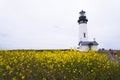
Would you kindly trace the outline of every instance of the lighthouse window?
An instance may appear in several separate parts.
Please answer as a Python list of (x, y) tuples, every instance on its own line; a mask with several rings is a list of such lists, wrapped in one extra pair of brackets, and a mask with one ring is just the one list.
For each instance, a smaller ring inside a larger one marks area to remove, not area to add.
[(84, 33), (84, 38), (86, 38), (86, 33)]

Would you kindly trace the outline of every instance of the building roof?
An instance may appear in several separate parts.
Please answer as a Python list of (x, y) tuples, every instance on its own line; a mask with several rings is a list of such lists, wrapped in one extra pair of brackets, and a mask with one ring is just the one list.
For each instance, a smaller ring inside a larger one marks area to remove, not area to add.
[(97, 45), (99, 44), (95, 41), (80, 41), (78, 45)]

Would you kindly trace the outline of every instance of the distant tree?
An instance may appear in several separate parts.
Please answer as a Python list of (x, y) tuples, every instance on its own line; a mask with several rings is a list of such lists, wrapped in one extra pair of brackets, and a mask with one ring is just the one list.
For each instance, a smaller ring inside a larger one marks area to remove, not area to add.
[(97, 51), (101, 51), (102, 49), (101, 48)]
[(105, 51), (105, 48), (102, 48), (102, 51)]

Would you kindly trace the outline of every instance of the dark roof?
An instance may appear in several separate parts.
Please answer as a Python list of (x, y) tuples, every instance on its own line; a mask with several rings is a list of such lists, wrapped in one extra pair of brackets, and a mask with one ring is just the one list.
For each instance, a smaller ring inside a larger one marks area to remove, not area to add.
[(81, 14), (78, 21), (79, 24), (83, 23), (87, 23), (88, 21), (88, 20), (85, 15), (85, 11), (82, 10), (80, 13)]
[(81, 45), (79, 44), (84, 45), (97, 45), (99, 44), (95, 41), (80, 41), (78, 45)]
[(85, 11), (81, 10), (83, 11), (79, 12), (81, 14), (85, 14)]

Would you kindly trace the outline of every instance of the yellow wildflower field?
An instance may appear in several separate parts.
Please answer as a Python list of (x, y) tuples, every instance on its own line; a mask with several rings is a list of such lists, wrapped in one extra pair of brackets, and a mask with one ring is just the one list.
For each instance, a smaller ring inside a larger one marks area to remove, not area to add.
[(60, 51), (61, 50), (41, 51), (33, 51), (35, 50), (29, 51), (20, 50), (12, 51), (6, 51), (2, 50), (1, 52), (0, 50), (0, 80), (120, 80), (120, 65), (117, 61), (117, 63), (112, 62), (114, 61), (110, 61), (106, 60), (108, 59), (106, 54), (101, 54), (93, 51), (87, 52), (80, 52), (76, 50)]

